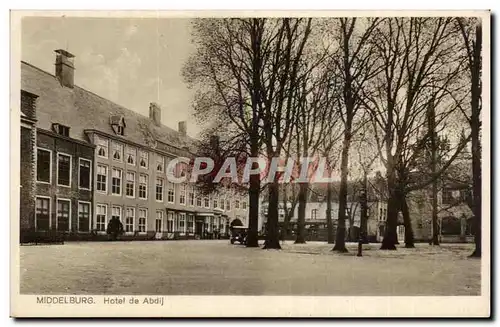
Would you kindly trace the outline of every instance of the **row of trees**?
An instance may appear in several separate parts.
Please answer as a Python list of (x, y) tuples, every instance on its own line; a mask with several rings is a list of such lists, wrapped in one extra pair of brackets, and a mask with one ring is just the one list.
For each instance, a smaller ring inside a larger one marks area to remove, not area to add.
[[(183, 73), (186, 81), (196, 92), (194, 103), (195, 115), (201, 122), (210, 124), (202, 148), (217, 152), (220, 159), (230, 154), (240, 158), (257, 157), (322, 157), (329, 175), (336, 171), (340, 181), (338, 193), (339, 217), (344, 217), (347, 205), (348, 181), (355, 165), (366, 176), (376, 165), (384, 170), (387, 187), (388, 219), (381, 249), (395, 249), (397, 216), (402, 211), (406, 225), (411, 227), (407, 201), (410, 193), (431, 187), (434, 200), (439, 179), (465, 147), (472, 143), (472, 158), (474, 209), (477, 224), (475, 255), (480, 256), (481, 186), (480, 133), (481, 89), (481, 22), (474, 18), (420, 17), (416, 18), (250, 18), (198, 19), (193, 22), (192, 32), (196, 50), (184, 67)], [(304, 242), (305, 213), (310, 186), (308, 182), (281, 186), (278, 180), (283, 177), (278, 174), (270, 180), (263, 181), (258, 175), (252, 175), (246, 188), (249, 195), (249, 234), (247, 246), (256, 248), (260, 193), (265, 187), (268, 201), (266, 248), (280, 248), (279, 239), (278, 210), (281, 198), (296, 197), (298, 208), (297, 244)], [(345, 220), (339, 218), (334, 250), (345, 253)], [(408, 247), (414, 246), (411, 228), (407, 228), (405, 242)], [(327, 203), (331, 203), (333, 194), (331, 185), (327, 185)], [(327, 209), (327, 221), (331, 232), (331, 210)], [(219, 140), (215, 151), (213, 144), (214, 135)], [(352, 150), (353, 143), (358, 151), (358, 160)], [(437, 213), (432, 222), (437, 225)]]

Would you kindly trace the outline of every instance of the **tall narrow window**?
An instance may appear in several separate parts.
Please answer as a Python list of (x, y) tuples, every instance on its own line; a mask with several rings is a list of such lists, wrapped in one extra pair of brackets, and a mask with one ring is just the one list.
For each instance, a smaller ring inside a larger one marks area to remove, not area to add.
[(244, 201), (242, 203), (242, 209), (245, 210), (247, 209), (247, 203), (248, 202)]
[(134, 232), (134, 228), (135, 212), (135, 208), (128, 208), (126, 209), (125, 224), (125, 232), (130, 233)]
[(108, 140), (104, 138), (100, 137), (97, 137), (97, 148), (96, 146), (97, 155), (100, 157), (107, 158), (108, 156)]
[(107, 166), (102, 165), (98, 165), (97, 168), (97, 184), (96, 182), (97, 191), (104, 192), (104, 194), (107, 190)]
[(139, 209), (139, 213), (138, 230), (140, 232), (146, 232), (147, 214), (147, 209)]
[(46, 183), (50, 183), (51, 177), (51, 151), (38, 148), (37, 151), (37, 181)]
[(200, 194), (199, 193), (196, 197), (196, 206), (201, 207), (202, 207), (202, 198)]
[(218, 202), (217, 198), (214, 198), (213, 201), (213, 208), (216, 209), (218, 208)]
[(174, 203), (175, 199), (175, 186), (172, 182), (168, 182), (168, 196), (167, 201), (170, 203)]
[(56, 229), (59, 231), (69, 231), (70, 229), (70, 201), (65, 199), (58, 199), (57, 202), (57, 212)]
[(126, 175), (126, 196), (130, 197), (134, 197), (135, 195), (135, 173), (133, 172), (127, 172)]
[(156, 213), (155, 230), (158, 233), (162, 232), (163, 213), (163, 211), (159, 210), (158, 210)]
[(209, 208), (210, 206), (210, 202), (209, 197), (204, 197), (204, 206), (205, 208)]
[(39, 230), (49, 230), (50, 228), (50, 198), (45, 198), (37, 197), (36, 200), (36, 229)]
[(167, 231), (169, 232), (173, 232), (174, 230), (174, 213), (172, 212), (168, 212), (167, 217)]
[(106, 230), (107, 216), (107, 206), (103, 204), (98, 204), (96, 207), (96, 227), (97, 231), (103, 232)]
[(115, 142), (112, 143), (113, 151), (113, 160), (121, 162), (123, 157), (123, 145)]
[(91, 161), (86, 159), (80, 158), (79, 161), (79, 187), (83, 189), (88, 189), (88, 191), (91, 187)]
[(156, 200), (159, 201), (163, 201), (163, 183), (164, 183), (163, 179), (159, 178), (157, 178), (156, 181)]
[(194, 189), (193, 187), (189, 187), (188, 200), (188, 202), (190, 206), (194, 206), (195, 196)]
[(139, 177), (139, 198), (142, 199), (147, 199), (147, 188), (148, 176), (143, 174), (142, 173)]
[(220, 208), (223, 210), (225, 210), (225, 201), (226, 200), (222, 199), (220, 201)]
[(230, 200), (226, 200), (226, 210), (229, 211), (231, 210), (231, 204)]
[(181, 205), (185, 205), (186, 203), (186, 186), (187, 185), (183, 184), (181, 185), (180, 186), (181, 190), (180, 191), (180, 195), (179, 202)]
[(317, 214), (318, 210), (316, 209), (312, 209), (311, 214), (311, 219), (315, 220), (316, 218), (317, 220)]
[(185, 213), (181, 213), (179, 214), (178, 227), (178, 231), (183, 232), (185, 233), (186, 231), (186, 223), (185, 225), (186, 219), (186, 215)]
[(88, 232), (89, 230), (90, 216), (90, 203), (84, 202), (79, 202), (78, 207), (78, 231), (83, 232)]
[(64, 154), (58, 153), (58, 185), (66, 186), (70, 186), (71, 184), (71, 156)]
[(194, 233), (194, 215), (190, 214), (188, 214), (187, 219), (187, 233), (191, 233), (190, 234)]
[(127, 164), (136, 166), (135, 165), (136, 163), (136, 149), (132, 147), (128, 146), (126, 148), (126, 158)]
[(239, 200), (235, 200), (235, 209), (240, 209), (240, 201)]
[(121, 195), (122, 175), (122, 171), (118, 169), (114, 168), (113, 167), (112, 174), (112, 194), (117, 195)]
[(143, 151), (141, 151), (139, 152), (140, 156), (139, 160), (140, 166), (140, 167), (148, 169), (148, 153)]
[(158, 172), (163, 172), (164, 170), (165, 163), (164, 162), (164, 157), (158, 154), (157, 153), (156, 170)]

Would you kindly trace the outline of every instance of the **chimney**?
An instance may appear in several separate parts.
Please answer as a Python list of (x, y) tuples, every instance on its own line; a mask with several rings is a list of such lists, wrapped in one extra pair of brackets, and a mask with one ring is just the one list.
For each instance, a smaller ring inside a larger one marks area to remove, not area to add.
[(73, 62), (74, 55), (62, 49), (57, 49), (59, 50), (55, 50), (56, 54), (55, 71), (55, 75), (61, 84), (62, 86), (72, 88), (74, 87), (74, 60)]
[(157, 125), (161, 125), (161, 108), (157, 103), (153, 102), (150, 103), (149, 112), (149, 116), (152, 121)]
[(186, 121), (180, 121), (178, 124), (178, 129), (179, 133), (183, 136), (186, 136), (187, 134), (187, 125)]

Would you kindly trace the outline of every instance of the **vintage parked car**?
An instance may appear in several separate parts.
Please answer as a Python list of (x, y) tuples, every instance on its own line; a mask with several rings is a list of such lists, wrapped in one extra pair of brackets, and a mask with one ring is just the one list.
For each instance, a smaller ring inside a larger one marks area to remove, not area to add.
[(247, 234), (247, 228), (243, 226), (233, 226), (231, 229), (231, 234), (230, 243), (233, 244), (237, 242), (240, 244), (246, 244)]

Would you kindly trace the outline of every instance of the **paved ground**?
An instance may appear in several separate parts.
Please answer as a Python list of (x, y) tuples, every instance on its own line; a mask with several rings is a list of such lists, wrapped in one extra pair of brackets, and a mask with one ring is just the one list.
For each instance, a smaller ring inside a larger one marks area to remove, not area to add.
[(21, 294), (142, 294), (179, 295), (478, 295), (480, 291), (480, 260), (466, 258), (472, 251), (472, 245), (444, 245), (438, 248), (423, 244), (417, 245), (417, 249), (399, 249), (395, 251), (378, 251), (379, 244), (366, 245), (363, 258), (355, 257), (356, 244), (349, 244), (350, 254), (337, 254), (330, 252), (331, 246), (325, 243), (313, 242), (303, 245), (293, 245), (291, 241), (284, 243), (282, 251), (256, 249), (249, 249), (223, 241), (198, 241), (104, 242), (70, 243), (62, 245), (21, 246)]

